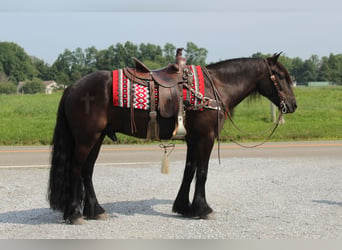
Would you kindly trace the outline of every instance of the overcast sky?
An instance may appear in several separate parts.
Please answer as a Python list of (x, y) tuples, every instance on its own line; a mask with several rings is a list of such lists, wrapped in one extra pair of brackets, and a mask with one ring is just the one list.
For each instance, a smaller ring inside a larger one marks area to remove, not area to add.
[(104, 49), (119, 42), (123, 43), (130, 41), (136, 44), (145, 43), (151, 43), (163, 46), (168, 42), (173, 44), (177, 47), (185, 47), (187, 42), (193, 42), (198, 46), (208, 49), (207, 63), (232, 58), (249, 56), (256, 52), (273, 53), (282, 51), (290, 57), (300, 56), (303, 60), (314, 54), (320, 56), (342, 53), (342, 1), (338, 0), (288, 0), (284, 1), (268, 0), (168, 0), (64, 0), (0, 0), (0, 41), (8, 41), (17, 43), (29, 54), (38, 57), (51, 64), (57, 59), (58, 55), (66, 49), (74, 50), (78, 47), (84, 49), (93, 45), (98, 49)]

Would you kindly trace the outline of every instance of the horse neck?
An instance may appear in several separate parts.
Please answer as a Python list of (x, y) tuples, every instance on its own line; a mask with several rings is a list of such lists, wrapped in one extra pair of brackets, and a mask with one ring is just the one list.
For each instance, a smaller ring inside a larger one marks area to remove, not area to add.
[(216, 87), (221, 95), (224, 103), (231, 109), (232, 109), (248, 96), (257, 91), (257, 83), (260, 79), (263, 74), (261, 72), (262, 67), (261, 67), (259, 59), (243, 58), (245, 59), (239, 59), (231, 60), (216, 64), (208, 66), (208, 69), (214, 81)]

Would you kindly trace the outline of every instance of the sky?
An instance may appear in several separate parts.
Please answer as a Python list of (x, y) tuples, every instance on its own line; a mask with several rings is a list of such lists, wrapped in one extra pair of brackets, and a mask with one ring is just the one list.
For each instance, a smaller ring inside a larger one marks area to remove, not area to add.
[(337, 54), (342, 53), (342, 0), (288, 0), (284, 1), (270, 0), (166, 0), (61, 0), (0, 0), (0, 42), (8, 41), (17, 43), (30, 55), (38, 57), (51, 65), (65, 49), (74, 50), (79, 47), (83, 49), (94, 46), (98, 49), (105, 49), (112, 45), (129, 41), (135, 44), (150, 43), (163, 46), (167, 43), (171, 43), (177, 47), (186, 47), (187, 42), (193, 42), (199, 47), (208, 49), (207, 63), (233, 58), (250, 56), (254, 53), (274, 53), (282, 51), (288, 56), (306, 59), (312, 55), (327, 56), (331, 53)]

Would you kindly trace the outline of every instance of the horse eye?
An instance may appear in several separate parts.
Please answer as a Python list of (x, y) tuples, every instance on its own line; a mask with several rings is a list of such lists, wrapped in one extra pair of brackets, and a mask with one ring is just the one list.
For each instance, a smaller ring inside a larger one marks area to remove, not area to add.
[(277, 75), (280, 80), (284, 80), (285, 78), (285, 76), (283, 74), (276, 72)]

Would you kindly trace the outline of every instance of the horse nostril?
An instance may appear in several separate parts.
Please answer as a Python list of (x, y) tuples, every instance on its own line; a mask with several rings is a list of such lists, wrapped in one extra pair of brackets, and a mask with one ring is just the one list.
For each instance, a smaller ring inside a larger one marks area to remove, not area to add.
[(293, 106), (295, 110), (297, 108), (297, 104), (296, 101), (293, 101)]

